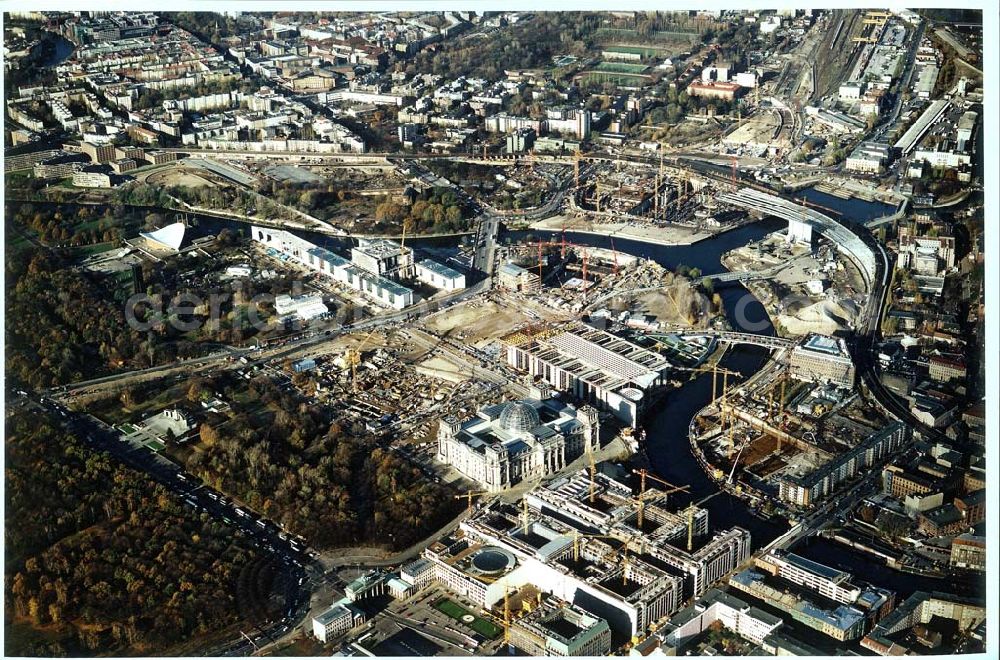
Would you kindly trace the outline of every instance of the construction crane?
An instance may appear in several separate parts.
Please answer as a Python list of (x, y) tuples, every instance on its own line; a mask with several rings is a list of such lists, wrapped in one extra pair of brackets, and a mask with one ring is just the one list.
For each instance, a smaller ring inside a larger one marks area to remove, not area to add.
[(574, 563), (579, 561), (580, 539), (584, 538), (601, 539), (611, 539), (621, 541), (620, 537), (612, 535), (591, 534), (581, 533), (575, 529), (573, 531), (573, 553)]
[[(621, 552), (623, 569), (622, 578), (623, 584), (626, 584), (628, 579), (628, 569), (630, 562), (628, 555), (629, 546), (636, 538), (627, 538), (621, 547), (610, 551), (601, 557), (602, 561)], [(621, 540), (620, 538), (616, 540)]]
[(663, 494), (670, 494), (681, 491), (687, 490), (690, 486), (677, 486), (653, 474), (644, 468), (636, 470), (632, 472), (640, 476), (640, 498), (644, 495), (646, 488), (646, 481), (647, 477), (660, 483), (666, 486), (669, 489)]
[(488, 495), (491, 494), (489, 491), (474, 491), (470, 490), (463, 494), (457, 495), (454, 496), (454, 499), (458, 499), (467, 498), (468, 504), (468, 510), (471, 510), (472, 506), (472, 498), (476, 496)]
[(364, 347), (377, 330), (377, 327), (368, 334), (356, 348), (348, 349), (346, 357), (351, 369), (352, 389), (356, 394), (358, 390), (357, 373), (357, 368), (360, 364), (361, 360), (362, 351)]
[(690, 554), (693, 548), (693, 537), (694, 519), (695, 505), (692, 501), (685, 511), (687, 518), (687, 550)]
[(588, 448), (587, 454), (589, 463), (589, 502), (592, 504), (595, 500), (596, 488), (595, 484), (596, 470), (596, 464), (594, 458), (592, 449)]

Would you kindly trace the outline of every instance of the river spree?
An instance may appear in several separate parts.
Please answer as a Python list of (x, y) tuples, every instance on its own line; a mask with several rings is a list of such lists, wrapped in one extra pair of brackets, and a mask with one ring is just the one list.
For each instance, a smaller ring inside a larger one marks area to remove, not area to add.
[[(788, 529), (788, 524), (778, 519), (769, 521), (756, 517), (743, 501), (720, 490), (704, 471), (691, 452), (688, 436), (688, 425), (695, 414), (711, 401), (711, 374), (706, 373), (673, 392), (648, 413), (644, 423), (648, 460), (656, 474), (671, 483), (688, 485), (693, 499), (698, 500), (714, 494), (703, 506), (709, 511), (710, 526), (714, 528), (743, 527), (751, 532), (753, 549), (760, 549)], [(850, 572), (858, 578), (896, 591), (901, 600), (918, 590), (932, 590), (962, 593), (981, 593), (985, 585), (974, 579), (959, 584), (953, 579), (941, 579), (919, 576), (889, 568), (879, 559), (826, 539), (810, 538), (795, 546), (794, 550), (812, 559)], [(692, 245), (680, 246), (662, 246), (621, 239), (615, 241), (615, 247), (622, 252), (650, 258), (671, 269), (681, 264), (699, 268), (705, 275), (726, 271), (719, 260), (724, 253), (783, 227), (785, 223), (770, 218)], [(774, 330), (762, 305), (742, 285), (734, 284), (719, 289), (728, 319), (737, 330), (773, 336)], [(728, 350), (720, 365), (739, 373), (746, 379), (766, 364), (769, 352), (763, 347), (737, 346)], [(583, 245), (611, 248), (608, 237), (567, 233), (567, 240)], [(551, 232), (531, 232), (545, 239)]]

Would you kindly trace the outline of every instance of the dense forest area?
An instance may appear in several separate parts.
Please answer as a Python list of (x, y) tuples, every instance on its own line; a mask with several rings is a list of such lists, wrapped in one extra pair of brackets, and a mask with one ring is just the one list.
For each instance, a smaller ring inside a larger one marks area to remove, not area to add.
[(198, 448), (185, 454), (187, 470), (276, 520), (317, 547), (384, 544), (401, 549), (425, 537), (457, 514), (461, 507), (451, 488), (429, 481), (416, 466), (384, 449), (360, 426), (329, 421), (328, 413), (277, 387), (267, 376), (260, 376), (251, 383), (249, 400), (238, 391), (243, 385), (218, 377), (204, 386), (223, 392), (226, 399), (233, 402), (232, 416), (221, 424), (202, 423)]
[[(31, 388), (45, 388), (121, 370), (144, 368), (180, 359), (197, 357), (211, 351), (212, 344), (248, 341), (261, 329), (251, 323), (250, 311), (255, 295), (286, 292), (292, 281), (283, 277), (257, 283), (246, 280), (225, 284), (212, 281), (217, 265), (213, 259), (192, 254), (158, 265), (144, 264), (142, 271), (143, 291), (150, 299), (129, 307), (126, 302), (133, 293), (130, 271), (117, 276), (96, 274), (72, 268), (72, 260), (65, 250), (49, 250), (28, 245), (17, 251), (8, 249), (6, 263), (6, 376)], [(196, 294), (206, 300), (215, 291), (216, 311), (207, 305), (192, 310), (192, 314), (171, 313), (181, 295)], [(224, 229), (216, 242), (221, 248), (239, 239)], [(274, 311), (268, 306), (257, 306), (258, 318), (264, 323)], [(134, 320), (149, 326), (131, 326), (125, 310), (130, 309)], [(165, 322), (168, 317), (187, 322), (183, 325)]]
[(460, 40), (446, 45), (441, 49), (422, 51), (415, 59), (413, 69), (452, 76), (482, 77), (495, 80), (503, 77), (504, 71), (510, 69), (527, 69), (551, 65), (553, 56), (569, 54), (583, 57), (594, 47), (590, 39), (600, 20), (599, 15), (574, 12), (540, 12), (527, 21), (510, 27), (509, 38)]
[(391, 227), (402, 227), (405, 222), (408, 231), (415, 234), (426, 233), (439, 233), (464, 231), (470, 226), (463, 208), (452, 189), (435, 187), (426, 189), (416, 194), (412, 204), (408, 205), (388, 198), (383, 199), (376, 208), (375, 217), (378, 224), (375, 229), (387, 229)]
[(6, 286), (6, 376), (34, 388), (45, 388), (130, 364), (147, 367), (156, 356), (146, 337), (127, 326), (123, 308), (96, 278), (78, 271), (68, 269), (55, 252), (38, 249), (29, 249), (7, 257), (5, 266)]
[(140, 223), (136, 214), (108, 206), (102, 208), (94, 206), (70, 204), (64, 205), (37, 204), (26, 202), (5, 205), (5, 217), (32, 233), (45, 245), (62, 245), (76, 247), (110, 242), (119, 243), (127, 232), (136, 230)]
[[(275, 573), (258, 570), (270, 561), (230, 528), (186, 508), (178, 498), (142, 475), (91, 449), (44, 417), (19, 410), (6, 419), (5, 521), (6, 655), (137, 655), (165, 653), (196, 638), (223, 633), (243, 619), (270, 616), (270, 612), (241, 598), (249, 586), (241, 583), (251, 576), (273, 581)], [(272, 590), (274, 582), (254, 586), (255, 593)]]

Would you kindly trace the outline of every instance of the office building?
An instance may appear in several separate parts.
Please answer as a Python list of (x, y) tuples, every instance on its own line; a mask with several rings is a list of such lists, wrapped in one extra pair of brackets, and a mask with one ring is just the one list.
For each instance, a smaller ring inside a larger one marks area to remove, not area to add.
[(730, 631), (760, 646), (766, 638), (783, 625), (782, 619), (750, 605), (733, 594), (713, 588), (671, 618), (662, 632), (663, 646), (678, 655), (677, 651), (716, 624), (720, 624)]
[(423, 259), (415, 264), (415, 273), (418, 280), (435, 288), (450, 291), (464, 289), (466, 285), (465, 275), (451, 268), (429, 259)]
[[(367, 270), (328, 250), (319, 247), (286, 231), (254, 226), (251, 230), (252, 239), (262, 244), (280, 258), (291, 259), (313, 271), (322, 274), (355, 290), (381, 304), (397, 309), (401, 309), (413, 304), (413, 291), (375, 272)], [(402, 269), (405, 258), (398, 246), (396, 250), (362, 249), (358, 253), (365, 264), (395, 273)], [(407, 251), (410, 266), (412, 266), (412, 253)]]
[(790, 374), (797, 379), (810, 382), (830, 383), (845, 388), (853, 388), (855, 377), (855, 366), (843, 339), (812, 333), (805, 341), (793, 348), (790, 360)]
[(580, 400), (612, 413), (624, 422), (633, 426), (637, 425), (644, 410), (644, 391), (663, 383), (671, 366), (667, 360), (658, 354), (611, 334), (575, 321), (567, 324), (523, 329), (503, 337), (509, 365), (532, 376), (541, 378), (557, 390), (571, 394)]
[(550, 598), (524, 616), (516, 620), (510, 628), (511, 643), (528, 655), (565, 657), (576, 656), (604, 656), (611, 652), (611, 631), (606, 620), (594, 616), (577, 606)]
[(313, 635), (322, 643), (326, 643), (348, 632), (352, 629), (363, 624), (366, 619), (364, 612), (352, 604), (345, 598), (335, 603), (327, 610), (312, 619)]
[(986, 568), (986, 537), (966, 533), (955, 537), (952, 542), (949, 564), (953, 567), (984, 572)]
[(870, 436), (851, 449), (832, 458), (818, 468), (792, 472), (779, 477), (779, 496), (781, 500), (802, 507), (810, 507), (835, 492), (841, 484), (859, 475), (861, 471), (875, 467), (903, 445), (909, 437), (909, 428), (898, 421)]
[(398, 280), (413, 276), (413, 250), (387, 240), (361, 240), (358, 246), (351, 249), (351, 258), (353, 263), (369, 272), (380, 276)]

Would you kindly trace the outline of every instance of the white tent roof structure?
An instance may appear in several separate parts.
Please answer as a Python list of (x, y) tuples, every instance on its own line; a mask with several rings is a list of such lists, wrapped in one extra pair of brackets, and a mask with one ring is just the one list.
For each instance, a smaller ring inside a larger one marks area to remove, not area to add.
[(181, 245), (184, 237), (186, 226), (181, 222), (177, 222), (166, 226), (152, 232), (139, 232), (142, 237), (160, 244), (174, 251), (179, 251)]

